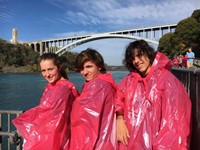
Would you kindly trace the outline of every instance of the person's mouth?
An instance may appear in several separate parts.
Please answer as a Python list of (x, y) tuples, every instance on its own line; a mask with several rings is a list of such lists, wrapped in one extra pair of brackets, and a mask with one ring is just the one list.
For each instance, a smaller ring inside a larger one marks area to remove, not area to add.
[(138, 69), (142, 67), (143, 63), (139, 63), (136, 65), (136, 69), (137, 67)]

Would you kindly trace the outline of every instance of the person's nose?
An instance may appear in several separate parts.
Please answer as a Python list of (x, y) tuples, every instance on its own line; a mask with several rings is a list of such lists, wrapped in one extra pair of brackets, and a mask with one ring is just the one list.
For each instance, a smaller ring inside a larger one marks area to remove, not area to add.
[(136, 65), (140, 60), (139, 57), (135, 57), (133, 60), (133, 61)]
[(48, 71), (45, 71), (45, 75), (47, 78), (50, 74), (50, 71), (46, 70)]
[(82, 69), (80, 73), (83, 75), (86, 75), (87, 73), (87, 69), (85, 68), (83, 69)]

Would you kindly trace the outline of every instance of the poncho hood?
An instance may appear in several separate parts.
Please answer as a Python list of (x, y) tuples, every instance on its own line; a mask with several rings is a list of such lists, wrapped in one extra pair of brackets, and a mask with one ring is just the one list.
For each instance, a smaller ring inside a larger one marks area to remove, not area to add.
[(112, 76), (112, 74), (108, 73), (104, 74), (100, 74), (97, 78), (104, 80), (112, 84), (113, 87), (116, 88), (116, 84)]
[(99, 74), (95, 79), (88, 82), (85, 82), (85, 85), (87, 85), (93, 82), (96, 82), (96, 80), (100, 80), (98, 79), (103, 80), (107, 82), (109, 82), (116, 90), (116, 84), (113, 78), (111, 73), (106, 73), (104, 74)]

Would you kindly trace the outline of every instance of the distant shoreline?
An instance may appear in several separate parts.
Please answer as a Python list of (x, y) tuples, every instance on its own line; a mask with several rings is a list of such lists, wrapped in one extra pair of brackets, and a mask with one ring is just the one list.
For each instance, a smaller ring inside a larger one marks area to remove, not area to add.
[(0, 69), (0, 73), (32, 73), (36, 72), (36, 73), (40, 71), (36, 71), (30, 70), (32, 69), (28, 66), (23, 66), (17, 67), (11, 66), (7, 66), (5, 67), (1, 67)]
[[(16, 67), (14, 66), (6, 66), (4, 67), (0, 67), (0, 73), (36, 73), (40, 72), (37, 67), (23, 66)], [(113, 67), (108, 67), (110, 68), (106, 70), (108, 71), (129, 71), (123, 66), (115, 66)]]

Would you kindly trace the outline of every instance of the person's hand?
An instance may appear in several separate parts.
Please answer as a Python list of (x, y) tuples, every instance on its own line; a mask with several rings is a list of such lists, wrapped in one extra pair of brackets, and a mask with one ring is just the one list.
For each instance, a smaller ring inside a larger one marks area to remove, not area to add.
[(117, 140), (124, 144), (124, 145), (128, 145), (128, 138), (130, 138), (129, 132), (127, 127), (125, 123), (122, 115), (118, 115), (117, 118), (116, 123), (117, 127), (116, 128), (117, 132), (116, 130), (117, 134)]

